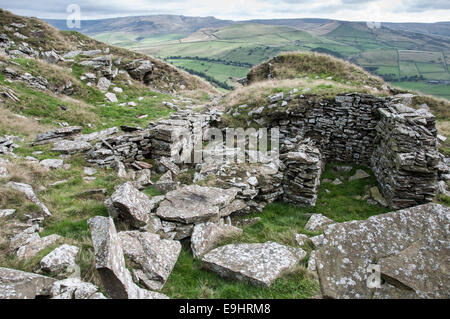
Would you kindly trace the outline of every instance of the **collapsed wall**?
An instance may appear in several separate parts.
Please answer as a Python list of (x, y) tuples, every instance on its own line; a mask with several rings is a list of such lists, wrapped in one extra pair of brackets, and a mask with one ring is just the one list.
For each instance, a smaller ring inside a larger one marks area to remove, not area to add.
[[(398, 99), (375, 97), (370, 95), (353, 93), (328, 98), (298, 95), (281, 96), (274, 101), (274, 97), (270, 97), (272, 104), (257, 109), (248, 113), (247, 120), (253, 120), (270, 129), (276, 127), (280, 129), (280, 150), (282, 165), (275, 170), (276, 176), (282, 175), (281, 185), (276, 192), (273, 187), (267, 188), (266, 194), (259, 190), (248, 198), (241, 197), (251, 202), (263, 197), (254, 206), (260, 209), (262, 205), (282, 197), (287, 202), (303, 205), (314, 205), (317, 198), (318, 188), (325, 161), (332, 161), (370, 165), (377, 177), (382, 193), (392, 208), (403, 208), (431, 202), (436, 192), (439, 158), (437, 147), (437, 132), (434, 115), (423, 109), (415, 110), (402, 104), (394, 104)], [(191, 111), (180, 111), (166, 120), (151, 123), (147, 129), (111, 136), (99, 142), (87, 153), (88, 161), (100, 166), (114, 166), (117, 161), (130, 164), (148, 158), (157, 160), (169, 157), (176, 163), (192, 163), (195, 152), (194, 145), (201, 145), (211, 124), (218, 121), (213, 113), (195, 113)], [(245, 189), (250, 188), (260, 189), (245, 182)], [(229, 184), (235, 186), (240, 183), (234, 178)], [(260, 183), (268, 176), (258, 179)], [(232, 168), (232, 172), (241, 170)]]

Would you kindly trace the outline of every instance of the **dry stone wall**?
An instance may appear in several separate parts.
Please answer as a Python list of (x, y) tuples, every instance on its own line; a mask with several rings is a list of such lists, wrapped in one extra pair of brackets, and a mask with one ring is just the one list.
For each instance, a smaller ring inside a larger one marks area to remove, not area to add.
[[(281, 93), (268, 98), (271, 104), (248, 113), (250, 119), (264, 126), (280, 128), (280, 151), (288, 167), (285, 178), (284, 188), (285, 192), (284, 199), (298, 204), (315, 203), (313, 191), (318, 187), (311, 181), (316, 180), (308, 174), (309, 180), (295, 183), (296, 190), (291, 189), (295, 180), (300, 180), (304, 170), (311, 171), (308, 167), (291, 162), (300, 142), (311, 139), (320, 152), (324, 160), (370, 165), (378, 179), (381, 190), (392, 208), (405, 208), (430, 202), (436, 195), (439, 158), (435, 117), (425, 109), (416, 110), (401, 103), (399, 98), (385, 98), (362, 94), (337, 95), (334, 99), (291, 95), (285, 96)], [(305, 200), (299, 190), (304, 189), (306, 184), (310, 188), (308, 192), (312, 192), (309, 200)], [(321, 171), (317, 168), (315, 175), (320, 177)]]

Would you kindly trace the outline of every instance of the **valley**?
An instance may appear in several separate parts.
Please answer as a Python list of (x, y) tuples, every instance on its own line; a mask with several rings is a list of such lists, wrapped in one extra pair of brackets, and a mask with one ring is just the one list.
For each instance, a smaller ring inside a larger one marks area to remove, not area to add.
[[(405, 25), (383, 24), (381, 28), (370, 28), (364, 23), (323, 20), (304, 21), (299, 19), (294, 21), (286, 20), (261, 20), (233, 23), (225, 21), (214, 27), (202, 28), (192, 32), (167, 33), (162, 31), (146, 32), (145, 28), (138, 32), (131, 27), (129, 32), (120, 31), (104, 32), (96, 31), (94, 27), (87, 28), (85, 32), (100, 41), (158, 57), (176, 66), (207, 79), (217, 87), (227, 90), (237, 85), (236, 81), (244, 76), (252, 67), (282, 52), (293, 51), (309, 51), (329, 54), (346, 60), (361, 66), (371, 73), (382, 77), (387, 81), (404, 89), (418, 90), (424, 93), (450, 99), (449, 87), (450, 75), (448, 65), (450, 58), (450, 45), (449, 34), (435, 31), (430, 25), (423, 24), (421, 33), (417, 24), (409, 31)], [(226, 63), (245, 64), (239, 67), (227, 65)], [(445, 23), (441, 30), (447, 30)], [(195, 26), (193, 30), (202, 26)]]

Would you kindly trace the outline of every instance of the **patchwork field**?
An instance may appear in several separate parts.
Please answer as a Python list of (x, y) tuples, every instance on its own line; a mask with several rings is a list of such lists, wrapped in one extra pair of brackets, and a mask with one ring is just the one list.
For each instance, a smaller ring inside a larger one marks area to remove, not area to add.
[[(90, 34), (98, 40), (161, 58), (174, 65), (207, 79), (217, 87), (228, 89), (236, 86), (236, 80), (245, 76), (250, 68), (282, 52), (304, 50), (324, 53), (348, 60), (361, 66), (373, 74), (381, 76), (387, 81), (396, 83), (401, 82), (401, 87), (414, 88), (425, 93), (448, 98), (450, 76), (448, 66), (450, 59), (450, 41), (445, 37), (428, 36), (402, 31), (395, 31), (387, 28), (371, 29), (361, 23), (334, 22), (328, 29), (325, 25), (317, 26), (317, 33), (312, 29), (306, 31), (286, 26), (251, 23), (238, 23), (224, 27), (206, 28), (190, 34), (174, 34), (144, 35), (137, 33), (118, 32)], [(227, 65), (224, 61), (228, 62), (248, 64), (243, 66)], [(214, 59), (218, 61), (201, 61), (197, 58)]]

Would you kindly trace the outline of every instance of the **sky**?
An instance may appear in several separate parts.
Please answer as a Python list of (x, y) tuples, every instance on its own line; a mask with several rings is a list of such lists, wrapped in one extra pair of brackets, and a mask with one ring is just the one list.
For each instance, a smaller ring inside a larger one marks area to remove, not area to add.
[(427, 22), (450, 21), (450, 0), (314, 0), (219, 0), (89, 0), (39, 0), (35, 1), (25, 0), (0, 0), (0, 8), (8, 10), (19, 15), (43, 18), (66, 19), (68, 16), (67, 9), (70, 4), (77, 4), (81, 10), (81, 19), (96, 19), (129, 16), (161, 14), (172, 14), (190, 16), (213, 16), (219, 19), (237, 20), (291, 18), (323, 18), (354, 21), (401, 22)]

